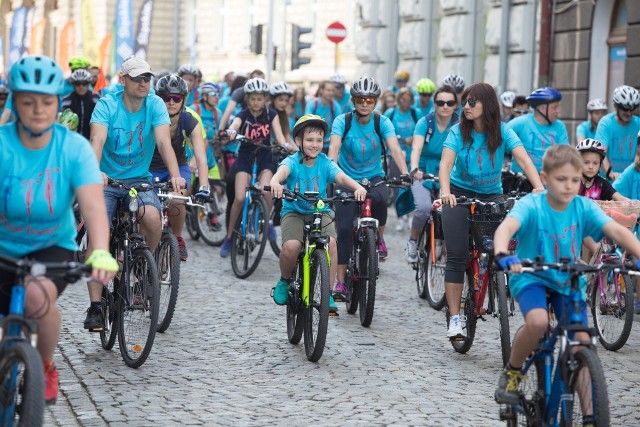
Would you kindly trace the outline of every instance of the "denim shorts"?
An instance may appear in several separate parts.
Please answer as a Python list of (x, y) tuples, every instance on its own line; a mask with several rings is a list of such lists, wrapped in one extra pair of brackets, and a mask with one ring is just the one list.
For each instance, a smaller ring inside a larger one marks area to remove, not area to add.
[[(552, 290), (540, 282), (536, 282), (527, 285), (520, 291), (516, 299), (520, 307), (522, 314), (526, 318), (527, 313), (533, 309), (539, 308), (548, 310), (547, 295), (549, 295), (550, 301), (556, 318), (560, 325), (569, 325), (571, 318), (571, 310), (573, 310), (573, 304), (570, 296), (561, 294)], [(582, 300), (580, 303), (580, 316), (582, 325), (588, 326), (588, 322), (586, 302)]]
[[(115, 216), (119, 200), (122, 200), (126, 206), (130, 202), (129, 191), (123, 188), (118, 188), (107, 186), (104, 190), (105, 201), (106, 209), (110, 224), (111, 224)], [(140, 206), (149, 207), (154, 207), (157, 211), (159, 216), (161, 209), (161, 205), (158, 197), (154, 190), (138, 193), (138, 197), (140, 201)], [(132, 186), (144, 182), (149, 183), (149, 179), (138, 178), (120, 180), (127, 185)]]
[[(156, 176), (159, 180), (159, 182), (166, 182), (170, 180), (170, 172), (167, 170), (151, 170), (149, 171), (152, 175), (152, 179), (155, 183)], [(189, 165), (182, 165), (184, 166), (179, 166), (180, 176), (185, 179), (187, 186), (191, 181), (191, 171)]]

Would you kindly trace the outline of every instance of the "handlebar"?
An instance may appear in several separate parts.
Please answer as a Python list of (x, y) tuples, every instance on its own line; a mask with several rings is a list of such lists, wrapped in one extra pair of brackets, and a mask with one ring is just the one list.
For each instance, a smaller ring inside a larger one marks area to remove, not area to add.
[[(420, 179), (423, 181), (428, 181), (439, 182), (439, 177), (435, 175), (429, 173), (423, 172), (423, 177)], [(414, 175), (420, 170), (417, 168), (411, 171), (409, 175), (412, 179), (414, 179)]]
[(589, 273), (606, 272), (612, 271), (616, 273), (628, 274), (629, 275), (640, 276), (640, 273), (632, 262), (628, 261), (624, 263), (614, 262), (605, 262), (597, 265), (581, 264), (571, 264), (569, 257), (562, 257), (558, 263), (548, 263), (538, 259), (534, 261), (527, 259), (521, 261), (522, 267), (522, 272), (537, 272), (546, 271), (551, 269), (556, 270), (574, 275), (580, 275)]
[(112, 178), (108, 178), (108, 186), (116, 188), (122, 188), (128, 190), (135, 190), (141, 192), (149, 191), (154, 189), (154, 185), (150, 182), (141, 182), (135, 185), (129, 185), (122, 181)]
[(44, 262), (28, 259), (19, 259), (6, 256), (0, 254), (0, 270), (6, 271), (14, 274), (20, 277), (24, 277), (28, 275), (37, 276), (59, 277), (73, 283), (82, 277), (91, 273), (93, 267), (75, 261), (57, 262)]
[(231, 135), (235, 135), (233, 141), (237, 141), (241, 144), (247, 144), (255, 146), (262, 149), (268, 149), (274, 152), (281, 152), (287, 154), (290, 152), (284, 147), (279, 145), (266, 145), (249, 138), (244, 135), (237, 134), (237, 131), (224, 130), (219, 132), (219, 137), (227, 137)]
[[(333, 197), (320, 197), (317, 192), (304, 192), (304, 193), (294, 190), (290, 190), (283, 187), (283, 193), (284, 199), (290, 201), (294, 201), (299, 198), (307, 202), (315, 204), (320, 201), (327, 203), (331, 203), (337, 201), (349, 201), (345, 199), (348, 197), (353, 197), (353, 195), (346, 193), (341, 193)], [(263, 187), (263, 191), (270, 192), (271, 190), (271, 186), (267, 185)]]

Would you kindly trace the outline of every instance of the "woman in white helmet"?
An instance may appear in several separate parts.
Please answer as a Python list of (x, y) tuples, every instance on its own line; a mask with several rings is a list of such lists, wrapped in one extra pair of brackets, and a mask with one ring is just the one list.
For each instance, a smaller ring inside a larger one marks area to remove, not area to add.
[(597, 98), (590, 100), (587, 104), (587, 108), (589, 119), (579, 124), (576, 129), (576, 142), (579, 143), (585, 139), (590, 138), (594, 138), (599, 121), (607, 114), (608, 108), (606, 104), (602, 99)]

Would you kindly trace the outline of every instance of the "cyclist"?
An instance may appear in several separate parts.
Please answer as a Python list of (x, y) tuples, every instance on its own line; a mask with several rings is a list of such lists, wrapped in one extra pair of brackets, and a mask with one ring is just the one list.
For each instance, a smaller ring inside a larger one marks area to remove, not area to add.
[(544, 191), (538, 173), (517, 136), (505, 123), (501, 122), (499, 102), (493, 88), (487, 83), (478, 83), (470, 86), (462, 94), (462, 103), (464, 107), (464, 114), (460, 119), (460, 123), (454, 126), (445, 140), (439, 169), (440, 195), (443, 204), (442, 221), (447, 258), (445, 272), (445, 294), (451, 316), (447, 336), (451, 338), (462, 335), (462, 326), (459, 314), (464, 275), (469, 255), (469, 207), (456, 207), (456, 197), (465, 196), (486, 201), (502, 201), (501, 172), (505, 154), (510, 152), (518, 164), (522, 166), (535, 191)]
[[(285, 158), (270, 182), (273, 197), (282, 198), (282, 182), (286, 182), (287, 189), (300, 188), (300, 192), (315, 191), (322, 197), (327, 197), (327, 185), (334, 182), (354, 192), (356, 199), (363, 201), (367, 194), (364, 188), (348, 176), (328, 157), (322, 151), (324, 135), (328, 130), (327, 124), (320, 116), (309, 114), (298, 120), (294, 127), (294, 139), (300, 151)], [(277, 305), (286, 305), (291, 277), (299, 254), (302, 247), (304, 223), (314, 213), (314, 206), (302, 200), (291, 201), (283, 200), (281, 229), (282, 233), (282, 249), (279, 260), (281, 272), (281, 276), (274, 289), (273, 298)], [(330, 237), (329, 248), (330, 259), (337, 259), (336, 234), (332, 219), (329, 214), (329, 206), (324, 209), (322, 224), (324, 233)], [(334, 312), (338, 310), (332, 295), (330, 293), (329, 302), (330, 311)], [(335, 262), (330, 262), (330, 279), (335, 277), (337, 268)], [(331, 279), (330, 285), (332, 292), (334, 287)]]
[(345, 112), (349, 110), (349, 108), (351, 101), (351, 97), (349, 92), (345, 91), (345, 87), (347, 80), (345, 76), (338, 73), (336, 73), (330, 76), (329, 80), (335, 84), (335, 91), (334, 98), (341, 108), (341, 112)]
[[(120, 72), (123, 91), (104, 96), (98, 101), (91, 119), (91, 144), (99, 163), (103, 178), (106, 208), (109, 221), (115, 216), (118, 200), (128, 198), (128, 190), (106, 186), (108, 177), (121, 180), (130, 185), (150, 181), (149, 165), (156, 145), (169, 171), (173, 188), (183, 188), (186, 182), (181, 176), (177, 161), (171, 144), (170, 129), (170, 120), (165, 106), (159, 97), (149, 94), (152, 72), (148, 63), (137, 57), (132, 57), (123, 62)], [(140, 232), (145, 238), (150, 250), (154, 251), (161, 237), (160, 203), (155, 191), (138, 192), (141, 205), (139, 212)], [(102, 286), (88, 283), (91, 305), (87, 312), (84, 327), (90, 331), (101, 329), (104, 325), (101, 307)], [(93, 238), (90, 233), (89, 246), (92, 247)]]
[(604, 143), (607, 148), (607, 155), (602, 164), (607, 178), (615, 180), (625, 168), (634, 163), (634, 142), (637, 134), (640, 130), (640, 117), (634, 115), (634, 111), (640, 106), (640, 93), (632, 87), (624, 85), (613, 90), (613, 100), (615, 112), (608, 114), (601, 119), (596, 130), (595, 139)]
[(576, 142), (578, 143), (587, 138), (594, 139), (598, 123), (607, 113), (608, 109), (607, 104), (601, 99), (597, 98), (590, 100), (587, 104), (587, 108), (589, 119), (579, 124), (576, 129)]
[[(636, 257), (640, 257), (640, 244), (630, 231), (610, 218), (593, 202), (583, 197), (577, 197), (583, 168), (583, 160), (575, 148), (567, 145), (557, 145), (548, 149), (544, 156), (541, 177), (548, 189), (544, 193), (527, 195), (517, 203), (496, 231), (494, 243), (497, 262), (504, 269), (508, 269), (513, 273), (521, 273), (520, 259), (534, 259), (541, 255), (546, 262), (559, 262), (561, 257), (569, 257), (572, 263), (577, 262), (581, 242), (586, 235), (599, 241), (605, 234), (625, 247)], [(521, 368), (526, 358), (535, 348), (548, 329), (548, 294), (558, 322), (566, 323), (570, 318), (561, 314), (573, 309), (568, 285), (569, 273), (552, 270), (542, 272), (515, 274), (510, 277), (509, 288), (519, 304), (526, 323), (515, 336), (509, 361), (500, 376), (494, 399), (500, 403), (517, 404), (519, 400), (518, 386), (523, 377)], [(593, 425), (593, 405), (583, 405), (583, 425)], [(587, 309), (583, 281), (582, 286), (581, 317), (583, 326), (588, 326)], [(519, 240), (515, 255), (508, 255), (509, 240), (514, 236)], [(575, 339), (589, 342), (589, 335), (585, 332), (575, 332)], [(578, 384), (577, 389), (582, 399), (585, 387)]]
[(199, 99), (198, 90), (197, 90), (199, 82), (198, 81), (201, 74), (199, 70), (194, 66), (190, 64), (182, 64), (176, 72), (177, 75), (186, 81), (189, 89), (189, 94), (187, 98), (187, 105), (191, 105)]
[(503, 116), (503, 121), (508, 122), (513, 118), (513, 110), (514, 106), (513, 103), (515, 99), (516, 95), (513, 91), (504, 91), (500, 96), (500, 100), (502, 108), (503, 113), (502, 118)]
[(70, 110), (77, 114), (79, 120), (77, 132), (82, 134), (85, 138), (89, 139), (90, 135), (90, 119), (96, 104), (100, 97), (96, 94), (89, 91), (89, 87), (92, 79), (91, 73), (85, 69), (78, 69), (71, 73), (69, 80), (73, 86), (73, 92), (62, 99), (61, 108)]
[(424, 171), (437, 176), (439, 172), (441, 155), (443, 150), (443, 144), (447, 137), (452, 126), (458, 123), (459, 119), (455, 112), (457, 108), (456, 94), (453, 88), (446, 86), (442, 86), (434, 94), (435, 111), (420, 119), (415, 128), (412, 144), (411, 163), (411, 170), (416, 171), (413, 176), (414, 180), (411, 189), (416, 207), (411, 225), (410, 235), (405, 250), (405, 260), (410, 263), (418, 262), (417, 241), (421, 232), (431, 215), (432, 197), (432, 192), (436, 187), (431, 183), (422, 181)]
[(463, 107), (461, 103), (461, 95), (465, 88), (466, 84), (465, 80), (462, 76), (455, 74), (449, 74), (443, 79), (442, 84), (444, 86), (450, 86), (455, 90), (456, 94), (457, 101), (459, 106), (456, 112), (460, 118), (462, 116), (462, 111)]
[[(394, 75), (395, 79), (395, 84), (390, 86), (386, 89), (393, 92), (395, 97), (401, 88), (407, 87), (411, 90), (414, 95), (414, 98), (417, 99), (418, 95), (415, 89), (411, 87), (408, 83), (410, 79), (410, 75), (408, 71), (404, 70), (397, 70)], [(382, 112), (386, 111), (386, 109), (383, 109)]]
[[(82, 56), (75, 56), (70, 59), (68, 65), (70, 69), (71, 73), (77, 70), (81, 69), (88, 70), (90, 66), (90, 61), (86, 58)], [(63, 95), (64, 96), (68, 95), (74, 91), (74, 86), (70, 80), (65, 80)], [(89, 91), (93, 90), (93, 86), (89, 86)]]
[(381, 113), (396, 106), (396, 97), (395, 93), (391, 90), (385, 90), (379, 98), (378, 104), (376, 105), (375, 110), (381, 112)]
[(606, 155), (606, 148), (603, 143), (595, 139), (587, 138), (579, 142), (576, 147), (583, 159), (583, 169), (580, 187), (578, 194), (594, 200), (628, 200), (627, 198), (618, 193), (608, 181), (599, 175), (602, 162)]
[(222, 156), (221, 148), (217, 145), (215, 146), (211, 144), (215, 140), (219, 127), (219, 121), (222, 115), (221, 111), (217, 106), (219, 102), (222, 89), (218, 83), (206, 82), (200, 85), (198, 89), (200, 96), (200, 100), (189, 107), (201, 117), (202, 125), (205, 133), (204, 137), (208, 143), (206, 148), (207, 162), (209, 170), (209, 178), (218, 179), (225, 176), (226, 170), (225, 165), (218, 166), (216, 162), (216, 155)]
[[(234, 119), (229, 129), (231, 131), (239, 131), (249, 138), (265, 146), (269, 146), (272, 131), (278, 144), (287, 148), (285, 139), (281, 129), (277, 114), (273, 109), (265, 108), (270, 89), (268, 84), (263, 78), (254, 78), (247, 81), (242, 92), (246, 94), (248, 107), (240, 112)], [(241, 214), (245, 198), (245, 188), (250, 185), (254, 152), (259, 148), (249, 144), (241, 144), (235, 165), (235, 193), (228, 220), (227, 233), (220, 250), (221, 257), (228, 257), (231, 250), (231, 238), (236, 222)], [(268, 185), (273, 175), (274, 168), (271, 150), (261, 150), (256, 154), (258, 161), (257, 175), (261, 186)], [(275, 240), (277, 234), (272, 224), (269, 225), (269, 240)], [(268, 209), (271, 210), (271, 193), (265, 193), (265, 199)]]
[(424, 78), (419, 80), (416, 84), (416, 88), (418, 95), (414, 107), (418, 112), (418, 117), (421, 118), (434, 111), (434, 104), (432, 98), (433, 94), (436, 89), (434, 82), (428, 78)]
[[(0, 254), (18, 258), (30, 258), (45, 262), (74, 261), (77, 248), (75, 241), (76, 231), (72, 206), (76, 197), (92, 238), (93, 249), (86, 263), (93, 266), (92, 279), (104, 282), (110, 280), (119, 266), (109, 253), (109, 231), (102, 193), (102, 182), (96, 160), (86, 140), (76, 133), (54, 123), (64, 85), (62, 69), (50, 58), (43, 56), (26, 56), (15, 63), (10, 72), (10, 85), (13, 95), (17, 121), (0, 129), (0, 193), (4, 195), (0, 208)], [(41, 277), (27, 277), (26, 282), (25, 316), (38, 324), (37, 348), (43, 361), (45, 376), (45, 398), (48, 404), (55, 403), (58, 393), (58, 372), (52, 360), (60, 332), (61, 314), (55, 302), (68, 284), (64, 280)], [(11, 274), (0, 270), (0, 314), (8, 315), (11, 290), (15, 277)]]
[[(245, 91), (244, 90), (246, 81), (231, 92), (231, 98), (225, 106), (223, 116), (220, 125), (220, 130), (224, 130), (227, 129), (229, 121), (232, 115), (236, 110), (237, 105), (240, 104), (242, 109), (246, 109), (248, 105)], [(265, 80), (265, 75), (263, 71), (256, 69), (251, 72), (248, 79), (253, 79), (257, 78)], [(234, 81), (234, 86), (236, 85)]]
[(270, 88), (271, 104), (272, 108), (276, 111), (282, 132), (288, 144), (293, 145), (292, 133), (295, 122), (291, 123), (293, 119), (289, 117), (288, 110), (290, 105), (290, 101), (293, 95), (293, 91), (287, 83), (283, 82), (280, 83), (272, 84)]
[[(342, 110), (338, 102), (334, 99), (335, 89), (335, 85), (332, 81), (325, 80), (320, 83), (317, 93), (317, 95), (314, 99), (307, 102), (306, 106), (305, 115), (310, 114), (321, 116), (327, 123), (330, 128), (333, 122), (337, 116), (341, 114)], [(325, 154), (328, 152), (330, 135), (325, 134), (325, 139), (323, 151)]]
[(10, 92), (8, 88), (4, 84), (0, 84), (0, 125), (4, 124), (10, 121), (13, 121), (12, 116), (14, 116), (12, 109), (11, 102), (9, 99)]
[[(558, 119), (560, 108), (560, 101), (562, 97), (559, 91), (551, 87), (543, 87), (532, 92), (527, 99), (530, 106), (534, 108), (534, 114), (522, 116), (511, 120), (508, 124), (522, 142), (525, 149), (539, 172), (542, 166), (542, 158), (546, 149), (557, 144), (570, 144), (566, 128), (563, 122)], [(522, 172), (521, 168), (516, 164), (512, 164), (512, 172)]]
[[(191, 182), (191, 170), (188, 163), (186, 149), (188, 145), (194, 155), (199, 173), (199, 189), (195, 196), (198, 201), (206, 201), (210, 194), (208, 178), (208, 167), (206, 157), (206, 149), (201, 128), (197, 119), (184, 109), (185, 101), (188, 91), (188, 87), (186, 81), (176, 75), (170, 75), (159, 79), (155, 86), (156, 93), (164, 102), (170, 118), (170, 129), (171, 143), (178, 163), (181, 176), (187, 182)], [(186, 217), (185, 204), (181, 201), (176, 201), (171, 204), (169, 219), (169, 225), (178, 242), (180, 261), (186, 261), (188, 253), (182, 234)], [(149, 168), (154, 180), (158, 178), (159, 182), (164, 182), (171, 176), (156, 146)], [(175, 194), (189, 194), (189, 188), (185, 190), (174, 189)]]
[(294, 91), (294, 95), (292, 101), (294, 105), (293, 117), (296, 121), (303, 116), (306, 109), (306, 94), (305, 89), (301, 87), (297, 87)]
[(530, 108), (526, 96), (519, 95), (514, 98), (513, 104), (514, 107), (513, 112), (513, 118), (519, 117), (530, 113)]
[[(367, 178), (373, 185), (384, 179), (385, 173), (381, 159), (384, 147), (389, 150), (394, 161), (402, 174), (408, 174), (405, 156), (397, 141), (395, 130), (389, 119), (374, 112), (374, 107), (381, 92), (379, 85), (372, 77), (364, 76), (355, 80), (351, 86), (350, 91), (355, 108), (352, 112), (343, 114), (337, 117), (332, 128), (329, 155), (348, 176), (358, 181)], [(346, 289), (344, 285), (347, 265), (351, 250), (353, 227), (353, 221), (357, 207), (353, 204), (335, 203), (337, 225), (338, 243), (338, 281), (335, 290), (338, 297), (343, 300)], [(387, 187), (382, 185), (370, 190), (372, 214), (380, 223), (378, 247), (380, 258), (385, 259), (388, 255), (383, 235), (387, 217)]]

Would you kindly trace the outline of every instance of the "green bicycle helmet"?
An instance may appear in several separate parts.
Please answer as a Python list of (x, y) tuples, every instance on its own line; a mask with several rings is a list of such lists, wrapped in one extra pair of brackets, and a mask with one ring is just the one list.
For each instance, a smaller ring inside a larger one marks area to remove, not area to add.
[(431, 80), (428, 78), (421, 78), (416, 84), (416, 89), (419, 94), (432, 94), (435, 92), (436, 88), (435, 83)]
[(69, 66), (72, 71), (78, 69), (83, 68), (87, 68), (91, 65), (88, 59), (84, 57), (80, 56), (76, 56), (71, 58), (69, 62)]
[(60, 124), (68, 128), (69, 130), (74, 131), (77, 129), (79, 123), (79, 119), (78, 115), (68, 108), (58, 114), (56, 119), (56, 123)]

